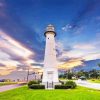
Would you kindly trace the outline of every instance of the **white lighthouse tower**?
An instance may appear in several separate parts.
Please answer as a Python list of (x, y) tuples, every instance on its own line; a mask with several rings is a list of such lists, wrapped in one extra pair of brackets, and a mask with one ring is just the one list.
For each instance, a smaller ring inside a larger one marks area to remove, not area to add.
[(54, 86), (54, 85), (59, 83), (58, 76), (57, 62), (56, 57), (55, 41), (56, 31), (55, 33), (54, 26), (50, 24), (50, 25), (47, 26), (46, 31), (44, 34), (46, 38), (45, 54), (44, 60), (43, 75), (42, 83), (46, 85), (46, 86), (50, 88)]

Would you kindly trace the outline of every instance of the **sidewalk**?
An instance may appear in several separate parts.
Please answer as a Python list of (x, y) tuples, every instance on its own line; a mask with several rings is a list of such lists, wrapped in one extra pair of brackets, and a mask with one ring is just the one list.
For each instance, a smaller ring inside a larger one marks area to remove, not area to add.
[(1, 92), (13, 89), (20, 87), (26, 84), (16, 84), (12, 85), (0, 86), (0, 92)]

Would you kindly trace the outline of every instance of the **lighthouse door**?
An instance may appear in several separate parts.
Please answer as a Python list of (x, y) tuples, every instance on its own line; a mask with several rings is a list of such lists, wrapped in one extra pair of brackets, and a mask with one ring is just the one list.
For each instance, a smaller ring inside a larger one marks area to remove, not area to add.
[(53, 88), (53, 71), (49, 71), (48, 73), (48, 77), (47, 88)]
[(52, 82), (53, 80), (53, 72), (52, 71), (48, 71), (48, 82)]

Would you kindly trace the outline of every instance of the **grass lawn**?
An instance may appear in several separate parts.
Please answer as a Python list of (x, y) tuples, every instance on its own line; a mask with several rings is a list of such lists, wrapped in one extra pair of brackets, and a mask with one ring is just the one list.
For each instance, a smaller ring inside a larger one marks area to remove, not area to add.
[(25, 86), (23, 87), (11, 90), (5, 92), (1, 92), (0, 95), (0, 100), (100, 100), (100, 91), (95, 90), (82, 87), (77, 87), (76, 89), (62, 90), (31, 90), (29, 89)]
[(17, 84), (16, 82), (0, 82), (0, 86), (6, 85)]
[(89, 82), (96, 83), (100, 83), (100, 79), (92, 79), (88, 80)]

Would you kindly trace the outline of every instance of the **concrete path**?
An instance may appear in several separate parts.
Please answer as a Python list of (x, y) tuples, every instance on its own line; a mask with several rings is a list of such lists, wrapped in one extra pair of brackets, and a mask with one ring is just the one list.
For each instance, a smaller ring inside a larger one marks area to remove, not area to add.
[(1, 92), (13, 89), (20, 87), (26, 84), (13, 84), (15, 85), (10, 85), (0, 86), (0, 92)]
[(86, 87), (94, 89), (100, 90), (100, 84), (98, 83), (93, 83), (86, 81), (77, 80), (75, 81), (77, 85)]

